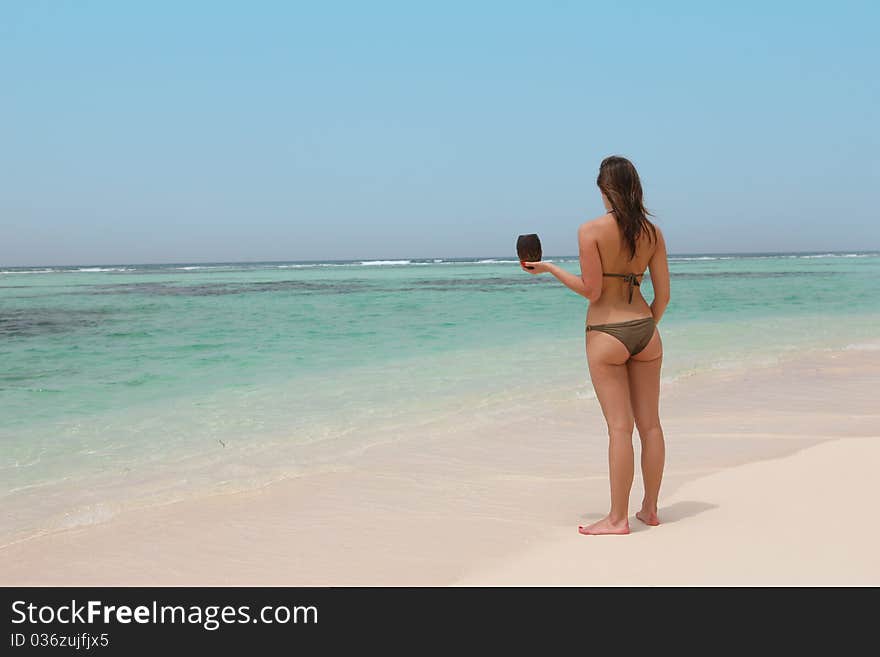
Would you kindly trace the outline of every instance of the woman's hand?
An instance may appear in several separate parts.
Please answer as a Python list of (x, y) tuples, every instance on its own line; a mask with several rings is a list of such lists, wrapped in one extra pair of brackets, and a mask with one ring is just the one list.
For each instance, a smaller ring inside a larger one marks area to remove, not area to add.
[(521, 261), (520, 260), (521, 268), (531, 274), (538, 274), (552, 271), (551, 270), (552, 263), (540, 261), (535, 262)]

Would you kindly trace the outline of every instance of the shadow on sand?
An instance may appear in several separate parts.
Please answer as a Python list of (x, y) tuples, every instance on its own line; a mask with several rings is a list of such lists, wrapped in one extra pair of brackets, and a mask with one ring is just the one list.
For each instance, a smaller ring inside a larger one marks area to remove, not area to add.
[(665, 507), (661, 507), (658, 512), (661, 523), (671, 523), (695, 516), (706, 511), (713, 509), (718, 508), (718, 505), (699, 501), (681, 501)]

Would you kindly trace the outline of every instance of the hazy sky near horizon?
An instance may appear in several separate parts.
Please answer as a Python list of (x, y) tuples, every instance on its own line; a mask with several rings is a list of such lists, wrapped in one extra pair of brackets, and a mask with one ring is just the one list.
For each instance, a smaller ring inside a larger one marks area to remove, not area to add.
[(602, 157), (617, 153), (633, 159), (642, 177), (646, 200), (673, 253), (880, 249), (878, 126), (878, 4), (873, 2), (440, 2), (47, 2), (10, 0), (0, 6), (0, 265), (482, 256), (512, 255), (518, 233), (539, 232), (547, 254), (575, 254), (577, 225), (603, 212), (594, 180)]

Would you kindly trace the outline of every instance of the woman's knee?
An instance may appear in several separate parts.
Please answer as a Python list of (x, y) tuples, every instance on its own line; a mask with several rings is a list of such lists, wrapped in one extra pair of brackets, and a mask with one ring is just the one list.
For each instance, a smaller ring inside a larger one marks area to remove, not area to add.
[(608, 422), (608, 429), (609, 437), (631, 437), (634, 429), (634, 422), (631, 420), (627, 421), (623, 420), (624, 421)]
[(659, 418), (652, 418), (640, 421), (636, 419), (636, 427), (638, 430), (640, 438), (642, 441), (655, 439), (659, 437), (662, 438), (662, 427)]

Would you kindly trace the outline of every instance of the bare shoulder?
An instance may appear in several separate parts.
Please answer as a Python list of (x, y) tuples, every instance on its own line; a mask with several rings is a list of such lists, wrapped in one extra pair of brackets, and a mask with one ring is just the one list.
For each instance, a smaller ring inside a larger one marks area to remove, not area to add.
[(653, 232), (650, 249), (650, 262), (655, 263), (658, 258), (666, 259), (667, 253), (665, 239), (662, 231), (659, 226), (652, 222)]
[(615, 219), (609, 214), (607, 213), (599, 217), (587, 221), (581, 224), (578, 229), (578, 235), (582, 237), (597, 237), (603, 230), (607, 229), (609, 222), (613, 223)]
[(663, 233), (660, 227), (655, 223), (651, 222), (655, 232), (656, 238), (656, 243), (659, 247), (659, 245), (663, 245), (665, 249), (665, 241)]

